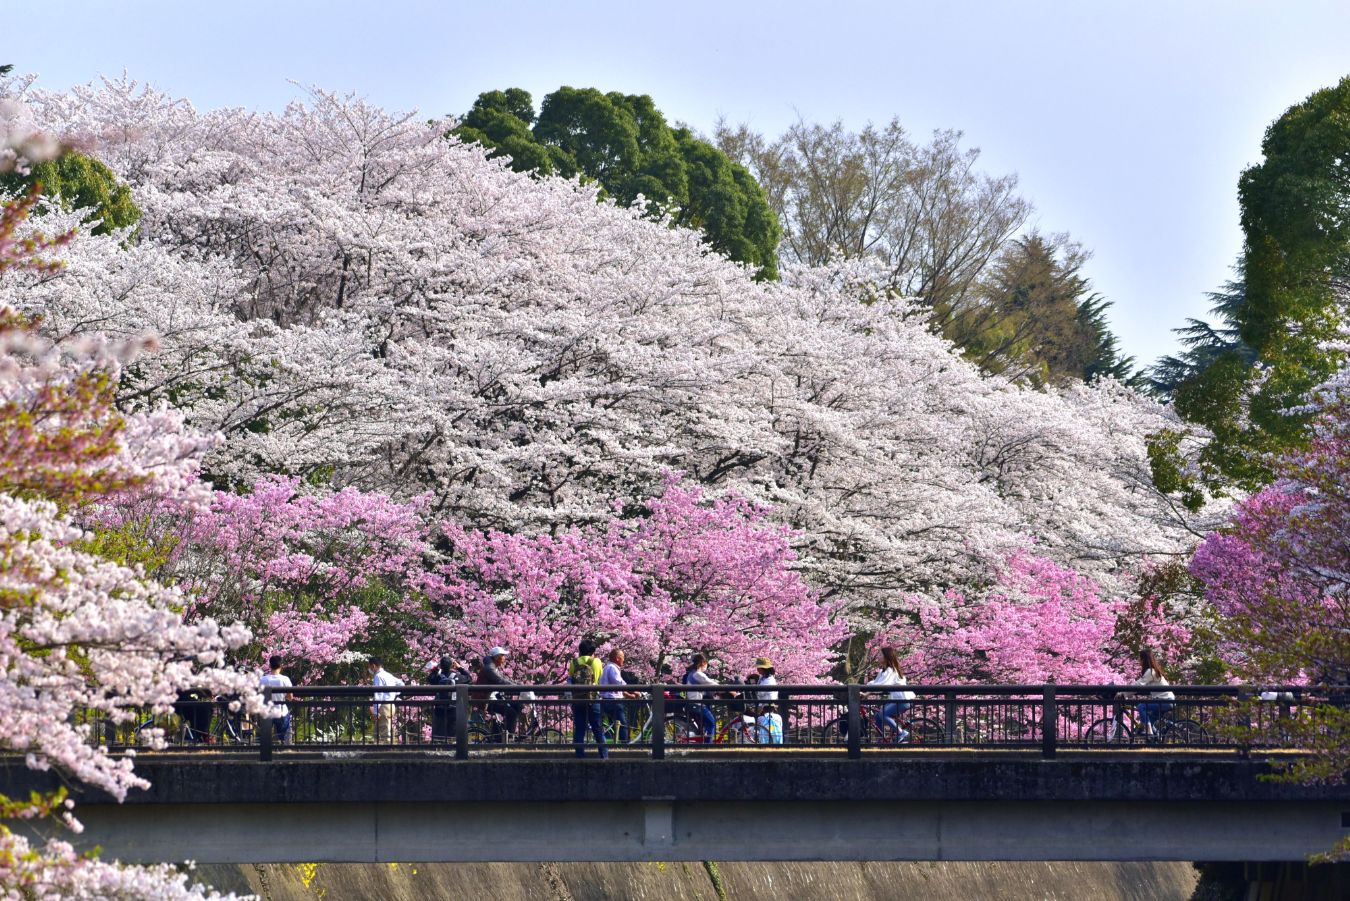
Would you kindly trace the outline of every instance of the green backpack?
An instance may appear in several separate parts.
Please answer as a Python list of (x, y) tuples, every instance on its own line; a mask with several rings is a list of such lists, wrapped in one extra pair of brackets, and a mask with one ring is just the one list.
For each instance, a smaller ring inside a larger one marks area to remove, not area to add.
[[(572, 684), (577, 685), (596, 685), (599, 681), (601, 667), (594, 656), (576, 657), (569, 665), (569, 677)], [(594, 692), (573, 692), (573, 698), (594, 698)]]

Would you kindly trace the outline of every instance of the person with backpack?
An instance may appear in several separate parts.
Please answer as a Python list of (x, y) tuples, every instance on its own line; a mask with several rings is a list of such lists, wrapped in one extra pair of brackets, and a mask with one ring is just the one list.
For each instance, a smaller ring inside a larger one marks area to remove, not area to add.
[(783, 744), (783, 727), (782, 718), (774, 704), (768, 704), (762, 708), (760, 713), (756, 720), (756, 732), (758, 744)]
[[(572, 692), (573, 701), (572, 706), (574, 726), (573, 738), (576, 757), (585, 757), (584, 748), (587, 728), (594, 735), (601, 760), (609, 757), (603, 729), (601, 704), (594, 690)], [(595, 686), (600, 683), (603, 669), (601, 662), (595, 655), (596, 646), (593, 641), (586, 639), (580, 642), (579, 655), (570, 662), (568, 669), (569, 683), (574, 685)]]
[[(685, 696), (688, 701), (688, 713), (694, 717), (702, 729), (703, 743), (713, 743), (716, 735), (716, 718), (710, 707), (702, 702), (705, 696), (704, 691), (686, 691)], [(685, 685), (711, 685), (716, 683), (706, 672), (708, 662), (706, 656), (701, 653), (695, 653), (690, 659), (690, 663), (682, 680)]]

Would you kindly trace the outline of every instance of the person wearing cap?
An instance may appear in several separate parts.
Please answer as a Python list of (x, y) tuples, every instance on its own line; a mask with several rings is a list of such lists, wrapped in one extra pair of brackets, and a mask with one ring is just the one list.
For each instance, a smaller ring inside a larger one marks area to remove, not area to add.
[[(505, 647), (493, 646), (484, 657), (482, 668), (478, 674), (477, 685), (516, 685), (500, 671), (509, 653)], [(488, 705), (489, 712), (502, 718), (504, 733), (494, 737), (498, 740), (505, 741), (507, 735), (514, 736), (517, 722), (524, 706), (518, 701), (508, 699), (491, 700)]]
[[(455, 732), (457, 713), (453, 692), (445, 692), (436, 694), (433, 708), (432, 741), (442, 741), (451, 739)], [(445, 685), (449, 686), (471, 683), (472, 677), (463, 664), (457, 664), (448, 656), (442, 656), (433, 666), (433, 670), (427, 680), (428, 685)]]
[(764, 703), (771, 703), (778, 701), (778, 692), (774, 690), (765, 691), (762, 687), (776, 685), (776, 671), (771, 661), (768, 657), (761, 656), (756, 659), (755, 666), (758, 677), (759, 690), (754, 694), (757, 700)]

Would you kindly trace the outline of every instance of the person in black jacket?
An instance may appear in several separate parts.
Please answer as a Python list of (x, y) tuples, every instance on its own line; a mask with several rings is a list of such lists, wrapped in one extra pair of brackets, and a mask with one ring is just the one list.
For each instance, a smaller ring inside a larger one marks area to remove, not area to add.
[[(437, 693), (433, 707), (432, 737), (434, 741), (453, 739), (456, 727), (457, 711), (453, 692)], [(434, 672), (428, 677), (427, 684), (451, 686), (470, 683), (473, 677), (462, 664), (456, 665), (449, 656), (441, 656)]]
[[(507, 648), (498, 646), (491, 648), (483, 660), (483, 666), (478, 675), (477, 684), (482, 685), (516, 685), (500, 671), (508, 654)], [(488, 712), (502, 717), (504, 728), (504, 735), (494, 735), (494, 740), (503, 741), (506, 735), (514, 735), (517, 722), (522, 710), (522, 704), (518, 701), (510, 699), (511, 695), (491, 701), (488, 705)]]

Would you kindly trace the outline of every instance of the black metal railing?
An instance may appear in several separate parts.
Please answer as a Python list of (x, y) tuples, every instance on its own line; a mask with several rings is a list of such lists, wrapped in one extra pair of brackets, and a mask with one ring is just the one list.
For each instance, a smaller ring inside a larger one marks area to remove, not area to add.
[[(902, 689), (864, 685), (727, 685), (632, 685), (617, 699), (567, 685), (515, 686), (312, 686), (264, 690), (269, 702), (286, 706), (286, 718), (248, 718), (231, 699), (184, 700), (167, 713), (116, 723), (91, 715), (84, 720), (91, 742), (116, 750), (162, 744), (177, 750), (203, 749), (259, 753), (265, 761), (280, 749), (334, 750), (415, 749), (468, 758), (473, 751), (572, 751), (576, 711), (598, 704), (609, 752), (640, 752), (659, 759), (670, 753), (730, 753), (747, 750), (805, 749), (842, 752), (853, 758), (868, 752), (939, 748), (1034, 749), (1049, 757), (1061, 749), (1179, 748), (1248, 750), (1290, 748), (1291, 727), (1315, 705), (1342, 702), (1350, 690), (1324, 687), (1169, 686), (1173, 699), (1156, 698), (1134, 686), (980, 685), (913, 685)], [(586, 753), (595, 754), (594, 737), (587, 735)]]

